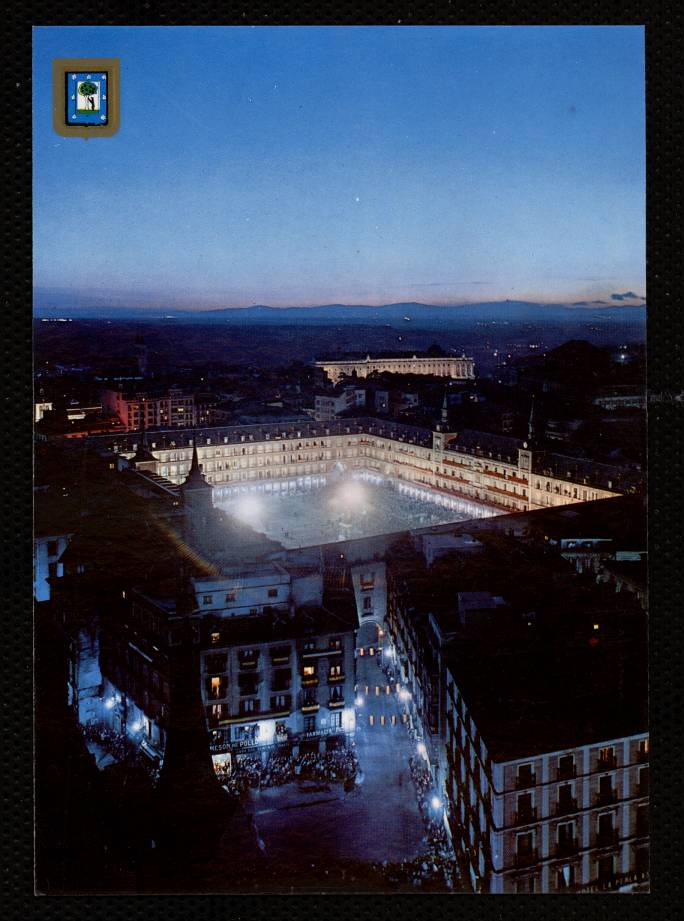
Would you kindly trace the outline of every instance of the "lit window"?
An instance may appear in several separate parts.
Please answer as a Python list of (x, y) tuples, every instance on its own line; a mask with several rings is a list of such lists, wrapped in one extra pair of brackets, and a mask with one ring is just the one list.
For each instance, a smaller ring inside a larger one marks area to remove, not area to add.
[(304, 677), (311, 677), (315, 675), (315, 666), (311, 665), (305, 665), (303, 668), (303, 673)]
[(203, 603), (206, 604), (211, 604), (213, 599), (213, 595), (204, 595), (203, 598)]
[(220, 641), (220, 633), (218, 632), (212, 632), (211, 635), (211, 643), (214, 644), (218, 644)]

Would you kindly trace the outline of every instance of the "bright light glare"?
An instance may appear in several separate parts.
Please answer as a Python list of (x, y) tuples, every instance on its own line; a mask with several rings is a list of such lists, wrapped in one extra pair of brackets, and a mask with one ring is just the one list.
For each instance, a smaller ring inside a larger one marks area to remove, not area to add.
[(139, 732), (142, 728), (142, 723), (137, 720), (131, 724), (131, 730), (134, 732)]
[(238, 503), (237, 507), (238, 513), (242, 518), (252, 519), (256, 518), (261, 512), (261, 504), (258, 498), (249, 495), (241, 498)]
[(351, 481), (344, 484), (340, 489), (338, 494), (341, 501), (345, 504), (353, 506), (358, 506), (364, 502), (366, 498), (366, 494), (364, 489), (361, 484), (355, 481)]
[(362, 695), (361, 697), (360, 695), (356, 697), (355, 701), (356, 707), (360, 707), (364, 705), (364, 701)]
[(114, 707), (115, 703), (115, 698), (111, 697), (111, 698), (107, 699), (105, 703), (105, 705), (106, 709), (110, 710)]
[(427, 750), (425, 744), (421, 742), (420, 741), (417, 745), (417, 750), (418, 754), (425, 758), (427, 757)]
[(410, 699), (411, 696), (407, 689), (403, 688), (399, 691), (399, 696), (401, 700), (406, 701), (406, 700)]
[(431, 799), (431, 805), (434, 810), (437, 810), (441, 808), (442, 804), (442, 803), (438, 796), (434, 795)]

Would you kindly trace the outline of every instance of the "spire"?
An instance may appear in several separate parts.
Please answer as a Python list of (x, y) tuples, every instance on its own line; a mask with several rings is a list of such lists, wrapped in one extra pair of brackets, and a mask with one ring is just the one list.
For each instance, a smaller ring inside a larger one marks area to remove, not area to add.
[(441, 420), (443, 424), (447, 425), (449, 420), (448, 405), (448, 394), (446, 389), (444, 395), (441, 413)]
[(212, 489), (211, 485), (207, 482), (203, 473), (202, 467), (199, 463), (197, 448), (197, 440), (196, 435), (193, 431), (193, 449), (190, 469), (183, 485), (183, 489), (192, 488), (203, 488)]

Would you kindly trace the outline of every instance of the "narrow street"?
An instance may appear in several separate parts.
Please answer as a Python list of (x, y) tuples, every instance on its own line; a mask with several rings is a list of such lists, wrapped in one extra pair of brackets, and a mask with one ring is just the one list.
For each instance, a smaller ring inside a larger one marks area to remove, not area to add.
[[(424, 828), (408, 767), (408, 758), (415, 751), (401, 722), (395, 694), (386, 692), (386, 679), (375, 659), (367, 654), (357, 657), (357, 727), (355, 743), (360, 765), (359, 781), (353, 791), (345, 792), (341, 783), (329, 783), (329, 788), (306, 792), (293, 782), (283, 786), (249, 790), (243, 809), (239, 834), (243, 836), (251, 821), (248, 814), (253, 813), (255, 822), (250, 826), (252, 840), (266, 860), (322, 865), (327, 860), (352, 859), (371, 862), (394, 862), (413, 859), (424, 851)], [(359, 642), (375, 641), (377, 628), (369, 625), (361, 628)]]

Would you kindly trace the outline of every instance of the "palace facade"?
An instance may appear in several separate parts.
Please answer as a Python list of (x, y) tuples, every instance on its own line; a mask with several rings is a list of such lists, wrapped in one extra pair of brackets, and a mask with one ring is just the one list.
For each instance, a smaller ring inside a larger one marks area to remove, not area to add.
[(342, 377), (354, 375), (364, 378), (376, 372), (384, 373), (428, 375), (463, 380), (474, 379), (474, 359), (466, 356), (421, 356), (407, 354), (399, 357), (379, 357), (373, 358), (368, 354), (365, 359), (358, 360), (316, 361), (316, 367), (322, 369), (333, 383), (337, 383)]

